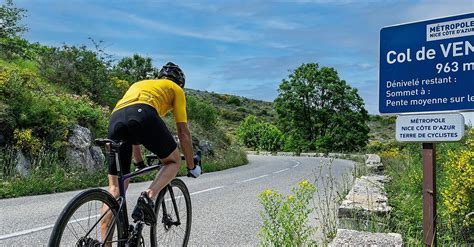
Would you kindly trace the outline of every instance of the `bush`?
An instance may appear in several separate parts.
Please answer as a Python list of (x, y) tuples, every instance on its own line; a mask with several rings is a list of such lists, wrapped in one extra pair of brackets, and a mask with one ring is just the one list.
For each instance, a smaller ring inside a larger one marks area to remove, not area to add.
[(250, 115), (242, 122), (237, 130), (237, 135), (240, 141), (245, 145), (250, 148), (261, 150), (270, 151), (278, 151), (282, 148), (284, 141), (284, 137), (281, 131), (275, 126), (267, 122), (264, 122), (257, 120), (256, 116)]
[(263, 206), (264, 210), (260, 213), (263, 220), (263, 225), (259, 233), (261, 246), (299, 246), (316, 245), (310, 238), (315, 231), (315, 228), (308, 225), (307, 223), (309, 215), (314, 211), (314, 208), (309, 206), (317, 189), (315, 185), (306, 180), (299, 182), (298, 187), (292, 189), (293, 194), (291, 194), (286, 197), (279, 193), (268, 189), (262, 192), (259, 196), (260, 202)]
[(15, 129), (13, 139), (14, 137), (15, 145), (16, 147), (30, 154), (35, 155), (38, 153), (41, 147), (41, 143), (40, 140), (32, 135), (32, 130), (30, 129), (21, 130)]
[(217, 123), (217, 110), (210, 102), (202, 100), (197, 97), (193, 96), (187, 96), (187, 106), (188, 118), (195, 121), (200, 124), (203, 128), (207, 129), (211, 129), (215, 127)]
[(46, 144), (58, 149), (65, 145), (68, 135), (68, 131), (73, 125), (78, 124), (91, 129), (96, 136), (105, 136), (108, 120), (109, 111), (96, 105), (86, 96), (79, 96), (59, 93), (53, 88), (49, 87), (38, 79), (36, 74), (28, 70), (5, 70), (0, 73), (0, 96), (10, 99), (8, 109), (5, 114), (9, 112), (15, 112), (15, 115), (10, 115), (14, 119), (7, 122), (14, 122), (18, 130), (25, 129), (31, 130), (31, 135), (45, 141)]
[(234, 112), (223, 109), (221, 109), (220, 114), (222, 117), (223, 118), (227, 120), (236, 122), (241, 121), (244, 119), (244, 114), (243, 114), (239, 112)]
[(244, 113), (247, 113), (249, 111), (244, 107), (238, 107), (236, 110), (236, 111)]
[(282, 148), (282, 144), (284, 143), (283, 139), (284, 137), (281, 131), (275, 126), (271, 124), (266, 122), (262, 122), (262, 123), (257, 124), (256, 129), (258, 134), (257, 135), (259, 140), (258, 141), (258, 149), (261, 150), (271, 151), (273, 152), (280, 151)]
[(237, 106), (241, 106), (242, 104), (241, 99), (240, 101), (239, 97), (235, 96), (231, 96), (233, 95), (229, 96), (227, 100), (227, 104), (231, 104)]
[(82, 95), (89, 95), (95, 102), (112, 107), (123, 93), (123, 88), (117, 88), (115, 82), (110, 78), (111, 61), (106, 60), (108, 55), (104, 54), (97, 46), (97, 52), (90, 50), (85, 46), (76, 47), (65, 45), (59, 48), (55, 47), (47, 49), (40, 55), (39, 59), (41, 76), (52, 82), (66, 86), (71, 89), (76, 93)]
[(466, 145), (460, 149), (448, 150), (447, 157), (447, 161), (445, 165), (446, 173), (446, 187), (441, 192), (443, 199), (443, 203), (447, 209), (443, 215), (448, 219), (448, 226), (453, 229), (463, 229), (467, 231), (474, 228), (474, 215), (468, 216), (474, 210), (474, 137), (474, 129), (471, 129), (466, 137), (467, 138)]
[(247, 147), (255, 149), (258, 147), (259, 140), (258, 140), (256, 127), (259, 122), (255, 116), (251, 115), (250, 115), (244, 119), (239, 126), (237, 130), (237, 136), (241, 143), (245, 145)]
[(267, 110), (263, 109), (258, 113), (258, 116), (267, 116), (268, 114)]

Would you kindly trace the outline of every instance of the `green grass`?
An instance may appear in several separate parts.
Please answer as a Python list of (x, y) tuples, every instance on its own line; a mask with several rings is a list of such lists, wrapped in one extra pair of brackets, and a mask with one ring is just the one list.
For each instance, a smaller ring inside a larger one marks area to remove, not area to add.
[(9, 179), (1, 180), (0, 198), (8, 198), (32, 195), (46, 194), (53, 193), (76, 190), (85, 188), (105, 186), (107, 185), (107, 174), (106, 170), (91, 172), (76, 170), (77, 171), (62, 168), (58, 166), (45, 169), (32, 170), (28, 176), (15, 176)]
[(231, 146), (226, 150), (223, 151), (223, 153), (217, 155), (208, 160), (203, 160), (203, 168), (202, 166), (204, 172), (211, 172), (223, 170), (247, 164), (248, 162), (246, 154), (240, 147), (235, 146)]
[[(22, 176), (16, 173), (12, 165), (12, 158), (13, 152), (9, 152), (4, 149), (0, 151), (0, 199), (6, 198), (62, 192), (89, 188), (107, 186), (108, 182), (106, 169), (95, 171), (90, 171), (72, 168), (66, 165), (60, 160), (56, 154), (40, 154), (37, 158), (33, 160), (33, 166), (28, 175)], [(245, 153), (239, 147), (232, 147), (215, 156), (208, 159), (204, 156), (203, 161), (203, 172), (211, 172), (218, 171), (246, 164), (248, 161)], [(139, 182), (150, 181), (154, 179), (156, 172), (151, 172), (142, 176), (134, 178), (131, 182)], [(183, 161), (177, 176), (185, 176), (187, 172), (186, 166)]]

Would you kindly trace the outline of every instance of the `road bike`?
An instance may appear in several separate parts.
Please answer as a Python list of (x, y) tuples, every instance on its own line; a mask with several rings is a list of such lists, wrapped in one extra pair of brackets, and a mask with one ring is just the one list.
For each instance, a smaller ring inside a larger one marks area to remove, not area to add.
[[(156, 155), (147, 155), (146, 158), (148, 166), (140, 170), (124, 175), (120, 168), (119, 149), (124, 142), (118, 142), (108, 139), (96, 139), (95, 143), (99, 146), (107, 146), (110, 153), (116, 160), (119, 185), (119, 198), (114, 198), (108, 191), (98, 188), (85, 190), (73, 198), (62, 211), (54, 226), (49, 242), (49, 246), (79, 246), (83, 247), (90, 246), (146, 246), (145, 237), (149, 238), (149, 246), (186, 246), (189, 240), (191, 228), (192, 212), (190, 194), (184, 182), (177, 178), (173, 179), (157, 196), (155, 203), (156, 224), (149, 227), (149, 236), (143, 230), (147, 228), (143, 221), (139, 221), (134, 225), (129, 223), (129, 216), (127, 210), (125, 184), (127, 180), (155, 170), (159, 170), (161, 166)], [(101, 228), (101, 221), (106, 217), (110, 217), (109, 223)]]

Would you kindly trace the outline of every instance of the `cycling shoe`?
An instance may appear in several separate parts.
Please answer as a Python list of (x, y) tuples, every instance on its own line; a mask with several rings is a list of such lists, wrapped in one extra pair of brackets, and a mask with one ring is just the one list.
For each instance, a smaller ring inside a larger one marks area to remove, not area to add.
[(147, 193), (148, 192), (142, 192), (132, 213), (132, 217), (135, 221), (133, 222), (142, 221), (147, 225), (152, 225), (156, 224), (156, 217), (154, 211), (154, 203), (149, 197)]

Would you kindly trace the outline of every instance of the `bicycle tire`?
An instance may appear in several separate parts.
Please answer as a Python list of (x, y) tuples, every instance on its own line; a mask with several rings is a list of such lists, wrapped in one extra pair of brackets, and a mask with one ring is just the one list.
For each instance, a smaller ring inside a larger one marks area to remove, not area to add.
[[(179, 179), (173, 179), (159, 194), (155, 203), (155, 213), (157, 217), (157, 224), (150, 227), (150, 238), (152, 247), (161, 246), (187, 246), (190, 237), (192, 218), (192, 211), (190, 194), (184, 182)], [(176, 220), (176, 210), (174, 209), (173, 202), (170, 197), (170, 187), (173, 191), (176, 204), (178, 208), (178, 214), (182, 223), (180, 226), (170, 226), (165, 223), (165, 215), (163, 215), (164, 209), (168, 212), (172, 211), (174, 213), (167, 213), (168, 216)], [(179, 236), (178, 240), (174, 241), (171, 239), (178, 231), (183, 232), (183, 236)], [(161, 236), (157, 236), (158, 229), (162, 234)], [(185, 222), (186, 224), (183, 228), (182, 224)], [(184, 198), (184, 203), (182, 206), (181, 204)], [(181, 208), (186, 211), (182, 213)], [(187, 219), (182, 219), (184, 215)], [(176, 194), (180, 193), (180, 195)]]
[[(102, 189), (91, 189), (80, 193), (73, 198), (65, 207), (62, 211), (54, 226), (52, 233), (50, 237), (48, 246), (52, 247), (61, 246), (69, 246), (70, 244), (63, 243), (62, 240), (66, 241), (67, 236), (63, 236), (66, 228), (70, 230), (68, 223), (82, 225), (78, 222), (87, 220), (89, 225), (89, 219), (81, 218), (77, 219), (74, 215), (75, 212), (80, 213), (80, 209), (89, 202), (97, 201), (97, 205), (100, 203), (104, 203), (108, 206), (114, 217), (113, 217), (111, 222), (115, 222), (115, 233), (120, 240), (125, 238), (125, 231), (126, 229), (123, 225), (123, 218), (122, 213), (119, 212), (119, 205), (115, 198), (114, 198), (106, 191)], [(99, 218), (96, 222), (93, 228), (99, 224), (101, 217), (96, 217), (99, 215), (92, 215), (89, 211), (89, 218), (94, 217)], [(74, 231), (71, 230), (71, 235), (78, 234), (73, 226)], [(124, 246), (126, 242), (117, 242), (119, 246)], [(70, 222), (72, 216), (75, 219)], [(83, 237), (75, 236), (80, 238), (77, 241)], [(81, 226), (84, 231), (87, 231)], [(95, 209), (98, 209), (96, 205)], [(89, 238), (88, 241), (93, 238)], [(76, 247), (77, 243), (74, 244)], [(85, 237), (87, 237), (87, 233)]]

